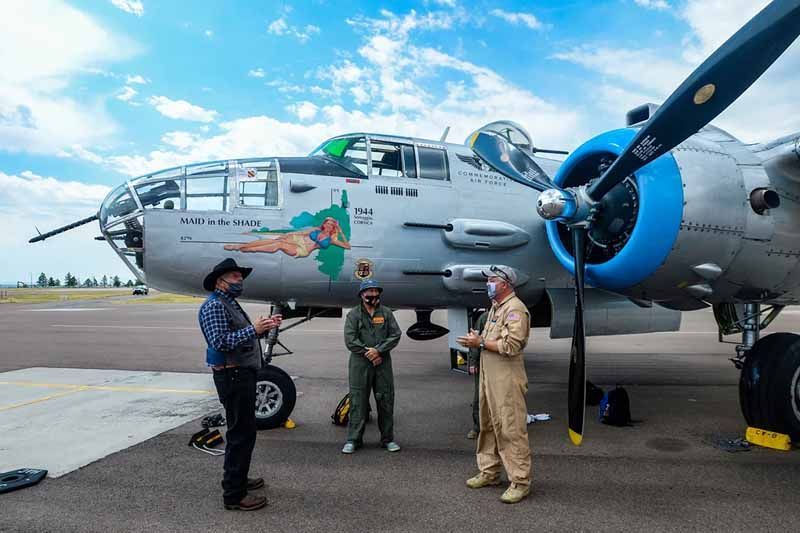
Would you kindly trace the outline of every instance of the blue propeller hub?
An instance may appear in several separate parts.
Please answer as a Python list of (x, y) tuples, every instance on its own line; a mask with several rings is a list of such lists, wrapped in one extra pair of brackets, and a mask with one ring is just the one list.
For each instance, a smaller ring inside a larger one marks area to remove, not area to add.
[[(621, 183), (600, 202), (599, 219), (591, 223), (589, 234), (590, 247), (599, 253), (587, 253), (586, 270), (586, 282), (595, 287), (616, 290), (634, 286), (653, 274), (666, 259), (677, 239), (683, 212), (683, 189), (680, 171), (672, 154), (668, 152), (635, 172), (633, 183)], [(635, 135), (637, 130), (626, 128), (606, 132), (590, 140), (574, 151), (559, 169), (553, 180), (558, 187), (573, 187), (585, 184), (587, 180), (600, 175), (599, 165), (607, 164), (622, 153)], [(574, 275), (574, 261), (564, 224), (556, 221), (546, 221), (547, 236), (553, 252), (564, 268)], [(624, 208), (631, 219), (625, 220)]]

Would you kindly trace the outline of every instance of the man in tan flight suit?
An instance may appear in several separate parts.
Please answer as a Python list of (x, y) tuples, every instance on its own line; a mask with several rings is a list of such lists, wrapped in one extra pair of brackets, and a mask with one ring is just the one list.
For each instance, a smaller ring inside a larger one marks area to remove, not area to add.
[(479, 407), (480, 429), (477, 445), (477, 462), (480, 473), (466, 481), (469, 488), (480, 488), (500, 484), (501, 466), (505, 469), (511, 484), (501, 497), (503, 503), (517, 503), (530, 494), (531, 472), (531, 455), (527, 429), (527, 414), (526, 395), (528, 383), (522, 352), (527, 344), (530, 333), (530, 314), (523, 302), (514, 294), (514, 286), (517, 281), (516, 273), (508, 267), (493, 266), (484, 275), (488, 277), (487, 291), (492, 303), (483, 332), (472, 330), (467, 336), (459, 337), (459, 343), (466, 347), (478, 347), (481, 351), (481, 362), (479, 392)]

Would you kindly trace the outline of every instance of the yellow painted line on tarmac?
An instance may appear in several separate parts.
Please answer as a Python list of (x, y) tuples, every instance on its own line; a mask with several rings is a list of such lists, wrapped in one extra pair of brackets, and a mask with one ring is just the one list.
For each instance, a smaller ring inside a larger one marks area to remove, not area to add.
[(164, 393), (198, 395), (208, 395), (215, 394), (215, 391), (204, 389), (177, 389), (146, 387), (87, 385), (42, 383), (19, 381), (0, 381), (0, 385), (5, 385), (27, 387), (69, 389), (69, 390), (37, 399), (4, 406), (0, 406), (0, 412), (41, 402), (60, 397), (77, 392), (86, 391), (138, 392), (153, 393)]
[(21, 407), (43, 402), (85, 390), (87, 386), (75, 386), (70, 390), (24, 402), (22, 402), (5, 406), (0, 406), (0, 412), (6, 411)]

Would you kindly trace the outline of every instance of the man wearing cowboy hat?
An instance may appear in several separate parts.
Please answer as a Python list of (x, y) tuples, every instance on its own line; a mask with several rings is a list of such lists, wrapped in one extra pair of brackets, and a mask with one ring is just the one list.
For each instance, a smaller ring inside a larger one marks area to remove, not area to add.
[(207, 343), (207, 364), (212, 367), (214, 381), (220, 400), (224, 407), (227, 424), (226, 445), (222, 486), (224, 507), (229, 510), (256, 510), (267, 505), (267, 497), (248, 494), (248, 490), (254, 490), (265, 486), (262, 478), (248, 479), (252, 452), (256, 441), (256, 421), (254, 408), (256, 399), (256, 373), (262, 363), (261, 345), (258, 339), (282, 322), (279, 314), (268, 318), (259, 317), (254, 324), (236, 300), (242, 293), (244, 279), (252, 272), (252, 268), (239, 267), (233, 259), (228, 258), (216, 265), (204, 280), (203, 287), (212, 293), (200, 308), (199, 317), (200, 326)]
[(361, 282), (359, 292), (360, 304), (347, 314), (344, 330), (345, 344), (350, 351), (349, 366), (350, 407), (347, 440), (341, 452), (349, 455), (361, 446), (368, 412), (370, 390), (374, 391), (378, 417), (378, 424), (381, 434), (381, 445), (390, 452), (400, 451), (400, 446), (394, 441), (393, 428), (394, 386), (390, 351), (397, 346), (402, 334), (391, 309), (380, 304), (380, 296), (383, 290), (377, 281), (370, 279)]
[(481, 332), (471, 330), (468, 335), (459, 337), (458, 342), (467, 347), (480, 349), (479, 408), (479, 420), (480, 424), (476, 454), (479, 473), (466, 481), (467, 486), (474, 489), (500, 484), (501, 469), (505, 468), (510, 484), (501, 497), (503, 503), (517, 503), (529, 495), (531, 479), (531, 455), (527, 429), (527, 414), (526, 397), (528, 382), (522, 352), (528, 342), (530, 333), (530, 314), (524, 303), (515, 295), (514, 288), (517, 282), (516, 272), (507, 266), (493, 266), (482, 274), (487, 277), (487, 292), (492, 304)]

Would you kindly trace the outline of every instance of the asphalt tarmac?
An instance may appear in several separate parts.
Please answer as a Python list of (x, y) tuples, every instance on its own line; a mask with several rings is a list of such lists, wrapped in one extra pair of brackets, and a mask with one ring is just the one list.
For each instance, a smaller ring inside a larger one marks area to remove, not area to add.
[[(298, 427), (259, 432), (251, 473), (267, 478), (270, 506), (252, 513), (223, 511), (221, 497), (222, 460), (187, 448), (188, 437), (200, 428), (198, 419), (55, 479), (47, 479), (35, 487), (0, 495), (0, 531), (339, 531), (652, 530), (796, 531), (800, 518), (800, 453), (759, 449), (730, 454), (711, 445), (715, 439), (742, 437), (745, 428), (738, 406), (738, 373), (729, 361), (734, 345), (718, 344), (712, 315), (706, 311), (685, 314), (681, 333), (588, 338), (588, 377), (603, 388), (623, 384), (630, 394), (633, 417), (641, 422), (630, 428), (614, 428), (597, 423), (594, 408), (588, 411), (584, 445), (577, 449), (568, 443), (565, 418), (569, 340), (549, 340), (546, 330), (535, 330), (526, 354), (529, 412), (552, 414), (553, 420), (528, 426), (533, 453), (533, 492), (525, 502), (510, 507), (497, 501), (504, 487), (469, 490), (463, 482), (475, 473), (474, 442), (464, 438), (471, 425), (472, 377), (450, 371), (445, 339), (420, 343), (404, 338), (393, 356), (396, 384), (396, 437), (404, 450), (392, 455), (379, 448), (376, 424), (368, 425), (365, 448), (350, 457), (340, 454), (345, 429), (330, 424), (330, 413), (347, 389), (347, 356), (342, 345), (341, 319), (318, 319), (283, 334), (281, 338), (296, 354), (277, 358), (274, 362), (295, 377), (300, 395), (292, 417)], [(197, 305), (151, 305), (102, 300), (72, 303), (0, 306), (0, 371), (42, 367), (190, 372), (205, 372), (203, 341), (196, 324)], [(790, 312), (776, 320), (769, 331), (798, 331), (800, 315)], [(404, 330), (413, 320), (410, 312), (398, 314)], [(250, 316), (265, 312), (264, 306), (248, 305)]]

